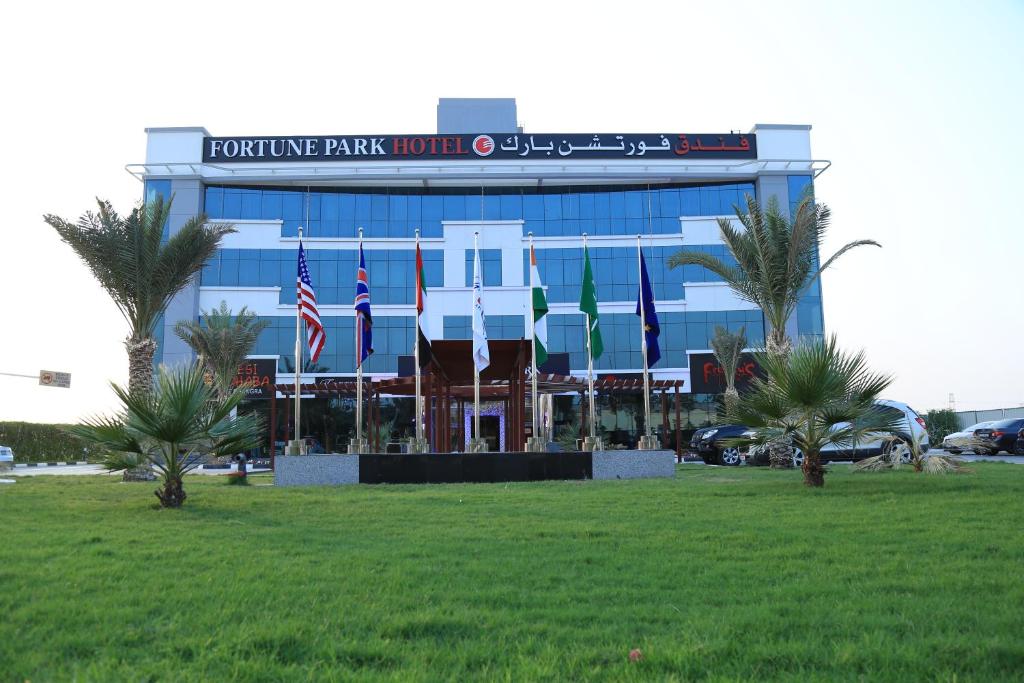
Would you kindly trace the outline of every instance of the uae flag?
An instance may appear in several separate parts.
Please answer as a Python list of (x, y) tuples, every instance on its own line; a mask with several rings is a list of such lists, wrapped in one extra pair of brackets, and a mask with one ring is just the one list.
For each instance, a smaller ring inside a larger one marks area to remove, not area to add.
[(419, 363), (421, 369), (427, 366), (432, 358), (430, 342), (430, 336), (426, 318), (427, 310), (427, 290), (425, 284), (425, 275), (421, 249), (417, 243), (416, 250), (416, 285), (417, 291), (416, 298), (417, 320), (417, 340), (419, 351)]
[(530, 271), (534, 325), (535, 355), (534, 363), (535, 368), (545, 363), (548, 357), (546, 315), (549, 309), (547, 304), (538, 269), (535, 251), (531, 244), (530, 255), (531, 271)]

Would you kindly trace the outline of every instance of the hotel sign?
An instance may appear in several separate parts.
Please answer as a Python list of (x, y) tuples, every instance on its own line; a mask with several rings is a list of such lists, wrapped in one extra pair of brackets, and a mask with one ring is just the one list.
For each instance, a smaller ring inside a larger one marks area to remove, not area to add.
[(663, 134), (473, 134), (427, 135), (243, 137), (205, 137), (203, 141), (203, 161), (207, 163), (373, 161), (516, 159), (582, 160), (605, 159), (757, 159), (755, 134)]

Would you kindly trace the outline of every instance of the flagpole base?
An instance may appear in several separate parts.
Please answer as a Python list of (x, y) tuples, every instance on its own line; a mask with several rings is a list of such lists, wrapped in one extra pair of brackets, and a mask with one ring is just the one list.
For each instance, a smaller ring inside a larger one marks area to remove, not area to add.
[(543, 438), (534, 436), (527, 439), (526, 451), (531, 452), (545, 452), (547, 448), (547, 444)]
[(487, 440), (482, 438), (475, 438), (470, 440), (468, 448), (468, 452), (473, 453), (484, 453), (488, 452), (489, 448)]
[(582, 451), (603, 451), (604, 449), (602, 441), (600, 437), (584, 437)]
[(347, 450), (348, 454), (354, 454), (369, 453), (369, 446), (368, 441), (365, 437), (361, 439), (352, 439), (349, 444)]
[(640, 438), (638, 449), (641, 450), (658, 450), (659, 448), (656, 437), (652, 435), (645, 435)]
[(286, 449), (286, 455), (292, 456), (305, 455), (305, 443), (301, 440), (289, 440)]
[(407, 445), (407, 453), (428, 453), (430, 452), (428, 443), (426, 439), (418, 439), (414, 437), (409, 437)]

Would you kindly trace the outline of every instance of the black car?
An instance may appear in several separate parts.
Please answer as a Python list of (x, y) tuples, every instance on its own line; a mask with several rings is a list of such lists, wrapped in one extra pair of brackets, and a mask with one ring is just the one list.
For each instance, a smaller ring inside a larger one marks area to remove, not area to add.
[(976, 430), (974, 435), (980, 445), (974, 451), (979, 454), (996, 455), (1001, 451), (1005, 451), (1012, 456), (1015, 452), (1018, 440), (1018, 434), (1024, 427), (1024, 418), (1014, 418), (994, 422), (990, 426)]
[(722, 443), (724, 440), (741, 436), (748, 428), (742, 425), (717, 425), (700, 429), (695, 432), (690, 442), (690, 448), (695, 452), (708, 464), (732, 466), (740, 465), (742, 461), (741, 449), (734, 445)]

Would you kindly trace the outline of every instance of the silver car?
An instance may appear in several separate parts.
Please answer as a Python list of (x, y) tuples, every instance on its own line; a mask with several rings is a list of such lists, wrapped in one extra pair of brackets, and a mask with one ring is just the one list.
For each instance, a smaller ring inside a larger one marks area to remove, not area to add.
[(992, 421), (986, 421), (971, 426), (959, 432), (952, 433), (943, 438), (942, 448), (954, 454), (958, 454), (964, 451), (971, 451), (976, 452), (975, 431), (983, 428), (987, 428), (995, 423)]

